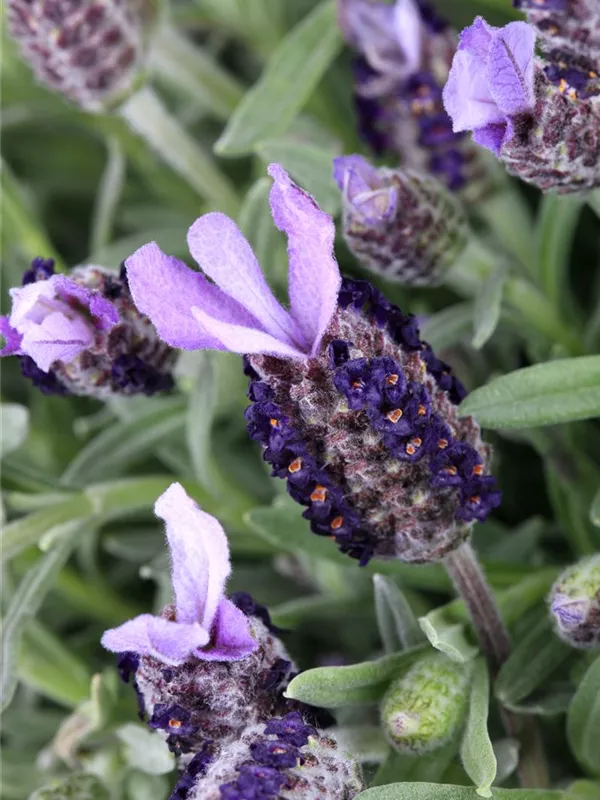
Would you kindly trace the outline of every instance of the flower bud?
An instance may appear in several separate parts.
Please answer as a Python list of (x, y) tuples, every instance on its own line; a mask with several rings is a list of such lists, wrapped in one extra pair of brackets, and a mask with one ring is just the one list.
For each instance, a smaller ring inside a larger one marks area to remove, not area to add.
[(467, 241), (465, 219), (460, 205), (436, 179), (412, 172), (384, 168), (376, 169), (359, 155), (338, 157), (334, 163), (334, 176), (343, 194), (343, 234), (349, 248), (364, 267), (388, 279), (409, 286), (437, 286), (442, 282), (446, 271), (455, 261), (465, 247)]
[(171, 371), (176, 357), (175, 351), (160, 341), (151, 322), (138, 312), (133, 302), (124, 270), (118, 275), (99, 266), (87, 266), (74, 269), (69, 276), (54, 274), (53, 260), (37, 258), (23, 275), (23, 287), (11, 289), (12, 309), (10, 317), (0, 317), (0, 332), (5, 341), (0, 356), (17, 355), (20, 359), (22, 373), (46, 394), (78, 394), (102, 399), (115, 395), (152, 394), (173, 388)]
[(45, 0), (7, 0), (8, 25), (12, 37), (19, 43), (24, 60), (31, 66), (40, 82), (69, 99), (86, 111), (103, 111), (120, 102), (132, 89), (144, 59), (146, 28), (153, 15), (153, 0)]
[(341, 752), (335, 739), (306, 724), (299, 712), (293, 712), (281, 717), (272, 719), (264, 724), (250, 726), (237, 738), (214, 748), (211, 753), (209, 748), (194, 758), (172, 793), (171, 800), (246, 800), (250, 797), (265, 800), (337, 800), (354, 798), (363, 788), (359, 765), (347, 754)]
[(557, 634), (571, 646), (579, 648), (590, 648), (600, 646), (600, 553), (582, 560), (566, 569), (554, 584), (549, 598), (550, 610), (553, 617)]
[(360, 133), (376, 153), (391, 151), (401, 157), (403, 167), (414, 171), (432, 173), (451, 191), (460, 191), (465, 200), (475, 200), (488, 188), (489, 175), (477, 151), (465, 136), (453, 130), (451, 121), (443, 106), (442, 91), (456, 47), (456, 36), (431, 3), (420, 0), (396, 0), (394, 5), (366, 0), (338, 0), (340, 27), (348, 43), (359, 54), (354, 67), (356, 109)]
[(502, 28), (494, 28), (479, 16), (473, 24), (462, 32), (460, 43), (444, 92), (444, 103), (456, 131), (473, 130), (473, 140), (495, 153), (512, 173), (543, 190), (567, 193), (588, 190), (600, 185), (600, 81), (598, 77), (598, 61), (564, 52), (552, 52), (547, 62), (535, 58), (536, 29), (523, 22), (514, 22)]
[(381, 718), (384, 734), (392, 746), (401, 753), (419, 755), (437, 749), (456, 736), (465, 719), (469, 695), (469, 683), (473, 665), (454, 662), (441, 653), (426, 657), (419, 661), (402, 677), (393, 682), (382, 701)]
[(535, 26), (543, 51), (551, 61), (554, 52), (561, 51), (594, 60), (597, 64), (600, 60), (600, 6), (596, 0), (513, 0), (514, 6), (525, 12), (529, 23)]

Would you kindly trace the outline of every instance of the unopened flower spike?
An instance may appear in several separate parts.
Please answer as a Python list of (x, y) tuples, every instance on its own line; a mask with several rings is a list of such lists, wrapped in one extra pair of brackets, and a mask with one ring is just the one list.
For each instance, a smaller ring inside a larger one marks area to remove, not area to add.
[(20, 46), (24, 60), (28, 62), (41, 82), (87, 111), (100, 111), (108, 109), (124, 99), (135, 86), (136, 80), (144, 64), (147, 31), (153, 20), (154, 12), (152, 0), (104, 0), (7, 0), (6, 6), (9, 32)]
[(373, 167), (359, 155), (337, 157), (334, 161), (334, 176), (343, 196), (343, 233), (347, 244), (362, 266), (390, 280), (409, 286), (436, 286), (442, 283), (446, 272), (463, 250), (467, 242), (466, 221), (460, 203), (433, 177), (406, 170)]
[(440, 652), (423, 658), (413, 665), (407, 673), (392, 683), (381, 704), (381, 723), (386, 738), (397, 751), (406, 754), (420, 755), (437, 749), (456, 737), (464, 721), (468, 704), (470, 679), (472, 672), (472, 663), (457, 663)]
[(360, 132), (375, 153), (391, 152), (400, 156), (403, 168), (432, 173), (452, 191), (460, 190), (464, 200), (476, 200), (491, 182), (481, 158), (467, 137), (452, 130), (452, 123), (442, 104), (442, 92), (456, 47), (456, 35), (428, 0), (396, 0), (395, 4), (366, 0), (338, 0), (339, 22), (345, 39), (358, 55), (354, 65), (355, 102)]
[(364, 564), (374, 555), (419, 563), (440, 559), (466, 541), (474, 520), (483, 520), (501, 498), (489, 471), (490, 452), (473, 417), (459, 418), (457, 406), (466, 390), (421, 338), (415, 319), (403, 313), (367, 282), (341, 278), (333, 253), (334, 223), (278, 164), (268, 170), (274, 181), (270, 197), (274, 222), (288, 236), (290, 310), (283, 309), (268, 288), (252, 250), (235, 223), (221, 213), (206, 214), (193, 224), (188, 235), (190, 251), (210, 279), (161, 252), (155, 243), (143, 246), (126, 261), (131, 288), (139, 309), (151, 318), (166, 343), (187, 349), (210, 348), (245, 354), (251, 404), (245, 414), (250, 435), (261, 444), (274, 475), (287, 480), (289, 494), (301, 505), (314, 533), (330, 538), (344, 551)]
[(174, 605), (165, 607), (160, 617), (145, 613), (103, 634), (102, 645), (126, 659), (151, 727), (163, 731), (175, 752), (187, 752), (207, 739), (220, 740), (235, 735), (247, 725), (276, 713), (282, 690), (294, 668), (285, 649), (264, 621), (264, 614), (243, 595), (239, 608), (235, 596), (230, 599), (224, 594), (225, 584), (230, 572), (229, 550), (225, 533), (216, 519), (200, 509), (179, 484), (173, 483), (157, 501), (154, 512), (166, 522), (166, 533), (171, 554)]
[(273, 718), (266, 723), (250, 726), (235, 740), (226, 743), (210, 752), (205, 751), (195, 756), (172, 793), (171, 800), (351, 800), (364, 788), (360, 768), (351, 756), (343, 751), (335, 739), (307, 724), (299, 712), (291, 712), (282, 717)]
[(600, 646), (600, 553), (583, 559), (565, 570), (553, 586), (549, 599), (549, 603), (557, 634), (571, 646), (579, 648), (591, 648)]
[(20, 360), (22, 373), (46, 394), (79, 394), (103, 399), (114, 395), (150, 394), (171, 389), (173, 385), (172, 370), (176, 356), (175, 351), (160, 341), (150, 321), (139, 313), (133, 302), (124, 270), (119, 274), (97, 266), (78, 267), (68, 275), (55, 274), (53, 260), (36, 258), (24, 274), (22, 287), (11, 288), (12, 308), (9, 317), (0, 317), (0, 334), (4, 340), (0, 356), (16, 355)]
[(513, 22), (501, 28), (491, 26), (479, 16), (473, 24), (462, 32), (460, 42), (444, 92), (444, 104), (452, 120), (454, 132), (473, 131), (473, 140), (495, 153), (511, 173), (545, 191), (554, 190), (562, 194), (588, 190), (600, 185), (600, 150), (597, 133), (600, 128), (600, 82), (598, 78), (598, 61), (579, 60), (565, 52), (550, 53), (553, 62), (535, 58), (536, 29), (524, 22)]
[(557, 55), (562, 54), (574, 60), (581, 59), (589, 59), (597, 65), (600, 61), (600, 6), (596, 0), (513, 0), (513, 5), (525, 13), (529, 23), (535, 26), (542, 50), (549, 61), (554, 61)]

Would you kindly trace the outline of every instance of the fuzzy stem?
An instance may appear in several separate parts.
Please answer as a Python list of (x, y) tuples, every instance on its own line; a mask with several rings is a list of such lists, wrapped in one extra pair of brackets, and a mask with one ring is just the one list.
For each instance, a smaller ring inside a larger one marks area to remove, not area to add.
[[(492, 678), (497, 677), (499, 670), (510, 654), (510, 640), (493, 595), (470, 543), (468, 542), (445, 558), (445, 566), (459, 595), (464, 601), (488, 662)], [(524, 788), (546, 788), (549, 784), (547, 766), (541, 738), (535, 719), (531, 717), (516, 715), (504, 708), (502, 715), (507, 733), (520, 741), (521, 749), (518, 772), (521, 784)]]
[(511, 651), (509, 637), (497, 607), (492, 593), (470, 543), (467, 542), (445, 558), (445, 565), (459, 595), (464, 601), (486, 657), (494, 678)]

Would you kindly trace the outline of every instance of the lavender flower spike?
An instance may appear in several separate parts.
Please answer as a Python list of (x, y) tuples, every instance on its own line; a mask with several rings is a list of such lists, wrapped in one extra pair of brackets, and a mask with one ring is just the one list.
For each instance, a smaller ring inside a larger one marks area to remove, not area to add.
[(534, 61), (535, 31), (524, 22), (512, 22), (500, 29), (489, 25), (479, 16), (472, 25), (463, 31), (443, 95), (444, 105), (453, 122), (454, 132), (473, 130), (475, 141), (498, 154), (504, 142), (510, 140), (514, 133), (514, 119), (517, 115), (533, 111), (535, 105), (534, 84)]
[(274, 179), (271, 202), (275, 223), (288, 237), (290, 311), (285, 310), (274, 297), (266, 283), (251, 248), (233, 221), (221, 213), (206, 214), (194, 223), (187, 234), (191, 253), (214, 284), (181, 262), (164, 254), (155, 243), (146, 244), (126, 260), (127, 272), (134, 299), (139, 309), (151, 318), (163, 339), (173, 346), (189, 349), (207, 348), (243, 353), (262, 353), (304, 361), (318, 350), (321, 339), (335, 310), (341, 278), (332, 252), (335, 233), (333, 221), (317, 207), (312, 198), (292, 182), (280, 165), (272, 164), (268, 172)]
[[(218, 286), (161, 252), (155, 244), (143, 246), (127, 262), (134, 299), (170, 344), (192, 348), (216, 348), (246, 354), (245, 371), (250, 379), (249, 396), (252, 404), (245, 412), (249, 434), (262, 445), (273, 475), (287, 480), (289, 494), (301, 505), (314, 533), (334, 540), (342, 551), (366, 564), (373, 555), (420, 563), (440, 559), (466, 541), (474, 520), (482, 520), (501, 501), (493, 477), (488, 474), (490, 453), (473, 418), (459, 418), (456, 407), (466, 390), (421, 338), (414, 318), (404, 314), (366, 281), (342, 280), (332, 253), (334, 224), (306, 193), (292, 183), (282, 168), (274, 165), (269, 168), (274, 180), (270, 199), (275, 224), (288, 234), (291, 311), (284, 311), (270, 292), (246, 240), (231, 220), (218, 213), (201, 217), (189, 231), (190, 250)], [(368, 214), (383, 212), (376, 201)]]
[(152, 656), (165, 664), (179, 665), (192, 656), (198, 659), (223, 661), (243, 659), (257, 648), (257, 643), (251, 635), (247, 618), (223, 593), (225, 583), (230, 571), (228, 545), (224, 531), (216, 519), (202, 511), (186, 493), (180, 484), (173, 483), (155, 503), (155, 513), (166, 522), (166, 531), (172, 558), (172, 580), (175, 599), (174, 613), (166, 618), (143, 614), (114, 629), (106, 631), (102, 638), (102, 644), (109, 650), (119, 653), (129, 652)]

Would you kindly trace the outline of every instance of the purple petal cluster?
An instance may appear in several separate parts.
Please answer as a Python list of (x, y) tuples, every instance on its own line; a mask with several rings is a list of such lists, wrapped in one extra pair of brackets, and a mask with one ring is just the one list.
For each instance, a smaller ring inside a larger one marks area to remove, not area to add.
[(157, 340), (156, 333), (150, 322), (139, 314), (132, 301), (126, 280), (98, 267), (77, 268), (69, 276), (54, 274), (54, 262), (50, 259), (35, 258), (23, 275), (22, 288), (11, 288), (12, 306), (10, 317), (0, 317), (0, 331), (5, 341), (0, 356), (16, 355), (20, 360), (22, 374), (45, 394), (80, 394), (102, 398), (117, 394), (150, 394), (171, 389), (173, 385), (171, 370), (175, 356), (172, 350)]
[(477, 159), (475, 151), (465, 137), (453, 130), (451, 120), (445, 110), (442, 99), (442, 89), (456, 46), (455, 35), (431, 3), (418, 0), (398, 0), (393, 7), (387, 3), (364, 0), (338, 0), (341, 29), (347, 41), (359, 54), (354, 64), (355, 100), (359, 131), (377, 155), (387, 151), (398, 153), (407, 168), (434, 174), (451, 190), (468, 189), (467, 195), (475, 197), (479, 190), (476, 185), (484, 176), (484, 171)]

